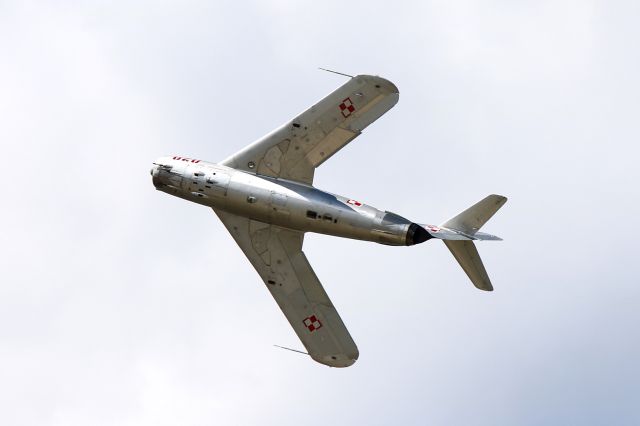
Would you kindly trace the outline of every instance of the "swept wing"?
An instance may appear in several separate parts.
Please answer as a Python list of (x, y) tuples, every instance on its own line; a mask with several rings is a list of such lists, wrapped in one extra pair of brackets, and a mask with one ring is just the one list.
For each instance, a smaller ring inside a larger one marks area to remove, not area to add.
[(397, 103), (399, 96), (398, 88), (388, 80), (375, 76), (359, 75), (352, 78), (342, 86), (308, 109), (271, 133), (224, 160), (221, 164), (237, 169), (272, 177), (287, 179), (311, 185), (313, 181), (314, 170), (363, 131), (370, 124), (380, 117)]
[(354, 363), (358, 357), (358, 350), (353, 340), (302, 251), (304, 233), (260, 222), (214, 209), (216, 213), (247, 257), (258, 273), (310, 355), (316, 361), (334, 367), (346, 367)]

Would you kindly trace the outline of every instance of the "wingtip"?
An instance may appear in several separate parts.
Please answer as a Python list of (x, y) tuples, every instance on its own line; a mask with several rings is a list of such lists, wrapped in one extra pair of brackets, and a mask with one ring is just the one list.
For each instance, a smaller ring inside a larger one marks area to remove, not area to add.
[(383, 77), (375, 75), (365, 74), (360, 74), (353, 77), (357, 79), (374, 80), (378, 88), (386, 91), (389, 93), (398, 95), (396, 98), (400, 97), (399, 96), (399, 89), (394, 83), (387, 79)]
[(359, 354), (352, 355), (340, 354), (319, 356), (315, 356), (310, 353), (311, 358), (317, 362), (326, 365), (330, 367), (341, 368), (345, 368), (350, 366), (354, 364), (358, 358)]

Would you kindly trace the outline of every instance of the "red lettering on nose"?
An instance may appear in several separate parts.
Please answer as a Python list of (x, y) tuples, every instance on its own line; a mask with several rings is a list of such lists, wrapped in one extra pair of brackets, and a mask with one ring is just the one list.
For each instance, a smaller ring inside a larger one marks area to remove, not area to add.
[(187, 162), (196, 163), (196, 164), (200, 162), (202, 160), (188, 158), (179, 156), (172, 156), (173, 160), (183, 161)]

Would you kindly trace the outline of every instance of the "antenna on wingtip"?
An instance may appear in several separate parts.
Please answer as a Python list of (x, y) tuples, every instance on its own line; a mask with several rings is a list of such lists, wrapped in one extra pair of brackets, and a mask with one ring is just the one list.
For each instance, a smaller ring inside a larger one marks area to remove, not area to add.
[(318, 69), (326, 71), (332, 73), (348, 77), (353, 78), (354, 76), (344, 73), (339, 72), (332, 70), (327, 69), (319, 67), (318, 68)]
[(301, 353), (299, 354), (310, 355), (306, 352), (305, 352), (298, 350), (289, 348), (274, 344), (273, 346), (283, 349), (288, 350), (294, 352)]

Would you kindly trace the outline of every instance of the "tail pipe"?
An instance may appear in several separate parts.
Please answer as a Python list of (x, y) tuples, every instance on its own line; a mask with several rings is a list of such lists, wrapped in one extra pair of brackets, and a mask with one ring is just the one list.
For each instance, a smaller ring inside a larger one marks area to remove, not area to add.
[(424, 242), (434, 237), (428, 233), (426, 229), (419, 225), (415, 223), (411, 223), (408, 229), (406, 237), (406, 245), (409, 246), (419, 244)]

